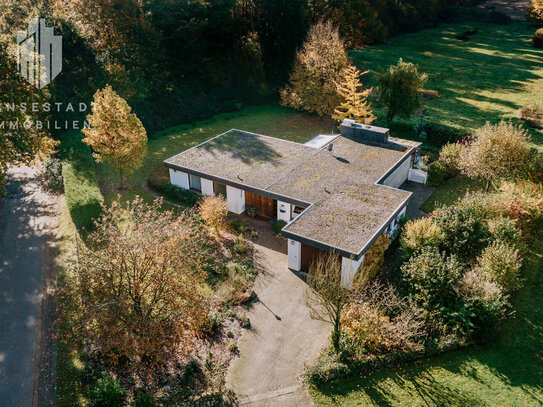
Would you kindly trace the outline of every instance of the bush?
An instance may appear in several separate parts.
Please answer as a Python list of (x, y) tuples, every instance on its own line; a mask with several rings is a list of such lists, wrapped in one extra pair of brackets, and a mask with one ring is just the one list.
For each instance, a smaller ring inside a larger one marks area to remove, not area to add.
[(457, 296), (454, 289), (462, 277), (463, 271), (461, 265), (455, 256), (448, 256), (434, 247), (425, 247), (417, 253), (404, 264), (401, 269), (403, 280), (407, 285), (410, 296), (426, 311), (428, 321), (434, 328), (454, 318), (453, 314), (457, 312), (458, 308)]
[(340, 360), (339, 356), (332, 352), (331, 352), (320, 357), (314, 365), (306, 372), (307, 380), (312, 384), (317, 386), (339, 378), (346, 377), (350, 372), (348, 365)]
[(435, 215), (435, 221), (443, 234), (443, 238), (441, 248), (445, 250), (449, 253), (454, 254), (464, 261), (469, 261), (475, 258), (483, 248), (487, 245), (490, 235), (487, 224), (481, 213), (475, 207), (456, 205), (437, 209)]
[(448, 143), (455, 143), (461, 140), (466, 134), (457, 130), (437, 124), (428, 123), (425, 127), (427, 142), (436, 146), (440, 147)]
[(209, 226), (213, 228), (219, 233), (224, 226), (224, 220), (228, 213), (228, 208), (226, 200), (221, 196), (204, 196), (200, 201), (198, 208), (198, 212), (205, 223)]
[(93, 225), (93, 219), (99, 218), (102, 212), (101, 204), (104, 200), (99, 188), (96, 178), (94, 167), (81, 167), (81, 164), (64, 162), (62, 174), (64, 182), (64, 189), (68, 208), (73, 222), (78, 228), (89, 227)]
[[(535, 104), (531, 104), (525, 106), (519, 110), (519, 115), (520, 119), (533, 126), (538, 127), (543, 127), (543, 111), (540, 107)], [(542, 42), (543, 40), (543, 29), (541, 29), (542, 33)]]
[(543, 25), (543, 1), (541, 0), (531, 0), (531, 1), (526, 10), (526, 15), (528, 19), (530, 19), (539, 25)]
[(444, 165), (447, 170), (450, 177), (458, 176), (460, 173), (459, 161), (462, 150), (461, 144), (457, 143), (446, 143), (441, 149), (439, 155), (439, 161)]
[(428, 171), (427, 184), (433, 186), (438, 186), (444, 184), (446, 180), (450, 178), (450, 174), (448, 169), (446, 165), (441, 161), (435, 161), (428, 166)]
[(494, 242), (485, 249), (478, 261), (475, 270), (483, 276), (487, 276), (489, 280), (497, 284), (507, 293), (509, 293), (521, 287), (520, 275), (521, 259), (518, 250), (512, 245), (502, 242)]
[(119, 381), (104, 373), (103, 373), (101, 378), (97, 380), (96, 384), (92, 388), (90, 392), (91, 405), (94, 407), (118, 407), (123, 405), (126, 397), (126, 392)]
[(228, 222), (228, 224), (229, 228), (234, 232), (245, 236), (251, 229), (251, 227), (249, 223), (242, 219), (233, 219)]
[(406, 256), (410, 256), (415, 252), (426, 246), (438, 246), (441, 242), (443, 238), (443, 235), (440, 229), (432, 218), (422, 218), (410, 221), (405, 224), (401, 238), (401, 244), (403, 251)]
[(134, 401), (132, 402), (132, 406), (135, 407), (153, 407), (157, 406), (156, 400), (155, 399), (152, 394), (150, 394), (147, 390), (140, 388), (139, 387), (136, 391)]
[(62, 163), (59, 159), (55, 158), (48, 158), (44, 163), (42, 177), (43, 177), (43, 181), (47, 189), (53, 192), (61, 192), (63, 189)]
[(241, 235), (237, 237), (233, 247), (233, 252), (239, 255), (241, 255), (245, 254), (248, 250), (247, 242), (245, 240), (242, 235)]
[(281, 230), (287, 225), (287, 222), (283, 220), (279, 220), (273, 223), (273, 232), (275, 235), (279, 235), (281, 234)]
[(173, 201), (187, 207), (194, 207), (199, 203), (201, 196), (195, 192), (177, 187), (170, 182), (169, 171), (163, 164), (159, 164), (151, 173), (148, 177), (147, 180), (148, 185), (155, 191), (166, 199)]
[(532, 44), (534, 48), (543, 48), (543, 28), (539, 28), (534, 34), (532, 40)]
[(521, 236), (521, 231), (516, 227), (516, 223), (511, 219), (503, 217), (498, 217), (500, 218), (493, 219), (489, 221), (489, 231), (494, 241), (504, 242), (508, 244), (515, 245), (519, 243)]
[(253, 217), (255, 217), (257, 212), (257, 208), (254, 206), (248, 206), (246, 210), (248, 216)]

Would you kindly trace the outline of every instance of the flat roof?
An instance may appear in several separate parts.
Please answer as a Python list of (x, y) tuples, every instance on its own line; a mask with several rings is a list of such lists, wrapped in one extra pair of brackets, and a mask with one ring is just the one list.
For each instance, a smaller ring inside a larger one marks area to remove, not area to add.
[(331, 137), (318, 148), (308, 145), (233, 129), (164, 161), (167, 167), (208, 178), (300, 206), (309, 208), (283, 229), (284, 236), (314, 242), (316, 246), (334, 249), (345, 255), (359, 256), (365, 251), (375, 234), (380, 232), (397, 209), (401, 209), (411, 194), (409, 192), (375, 184), (384, 176), (409, 156), (418, 144), (395, 139), (387, 144), (367, 144), (340, 136)]

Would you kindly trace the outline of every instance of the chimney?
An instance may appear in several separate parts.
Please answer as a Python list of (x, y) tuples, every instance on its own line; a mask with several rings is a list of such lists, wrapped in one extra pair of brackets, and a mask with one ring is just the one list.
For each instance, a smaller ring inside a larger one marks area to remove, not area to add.
[(353, 120), (345, 119), (340, 126), (341, 130), (340, 132), (341, 136), (349, 138), (356, 141), (365, 142), (384, 144), (388, 143), (389, 133), (389, 129), (359, 123)]

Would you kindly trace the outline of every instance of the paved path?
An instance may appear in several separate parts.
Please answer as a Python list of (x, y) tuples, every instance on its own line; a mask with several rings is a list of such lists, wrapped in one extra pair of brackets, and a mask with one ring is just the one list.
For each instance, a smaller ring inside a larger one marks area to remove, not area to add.
[[(51, 315), (41, 320), (41, 309), (43, 305), (52, 306), (50, 297), (54, 298), (54, 287), (51, 240), (48, 235), (55, 225), (55, 199), (41, 191), (35, 179), (36, 171), (27, 167), (9, 169), (8, 176), (7, 193), (0, 216), (0, 405), (17, 407), (42, 406), (54, 405), (54, 353), (41, 352), (52, 342)], [(43, 323), (47, 332), (40, 338), (40, 327)], [(47, 389), (46, 393), (37, 390), (41, 387), (38, 383), (43, 386), (42, 390)], [(49, 294), (44, 297), (44, 292)]]
[(261, 271), (255, 283), (254, 290), (259, 298), (251, 307), (248, 313), (252, 328), (242, 335), (238, 343), (239, 357), (232, 362), (226, 381), (226, 387), (237, 395), (239, 406), (262, 406), (302, 407), (312, 405), (311, 398), (299, 379), (304, 370), (304, 364), (313, 362), (327, 342), (331, 329), (330, 325), (310, 318), (308, 310), (304, 303), (304, 291), (307, 285), (287, 268), (286, 241), (272, 236), (271, 225), (261, 222), (256, 224), (261, 233), (255, 245)]

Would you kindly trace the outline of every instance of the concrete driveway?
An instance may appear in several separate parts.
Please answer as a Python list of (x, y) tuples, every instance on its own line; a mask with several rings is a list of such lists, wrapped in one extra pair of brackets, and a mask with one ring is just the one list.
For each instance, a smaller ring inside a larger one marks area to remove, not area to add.
[[(43, 320), (41, 310), (44, 305), (54, 310), (54, 269), (51, 262), (54, 258), (51, 254), (51, 240), (48, 235), (53, 229), (56, 222), (55, 213), (55, 198), (41, 191), (36, 181), (36, 170), (26, 167), (9, 169), (8, 176), (7, 193), (0, 217), (0, 406), (54, 406), (55, 351), (48, 346), (54, 343), (53, 333), (54, 315), (48, 314)], [(51, 295), (41, 295), (45, 292)]]
[(254, 290), (259, 298), (250, 307), (248, 314), (251, 324), (251, 329), (244, 332), (238, 343), (239, 355), (232, 363), (226, 378), (226, 387), (237, 395), (239, 405), (258, 406), (312, 406), (312, 400), (300, 380), (305, 364), (312, 363), (326, 344), (332, 327), (324, 322), (312, 320), (304, 303), (304, 291), (307, 285), (287, 268), (286, 240), (272, 236), (271, 225), (263, 222), (252, 222), (261, 233), (255, 244), (260, 273), (256, 280)]

